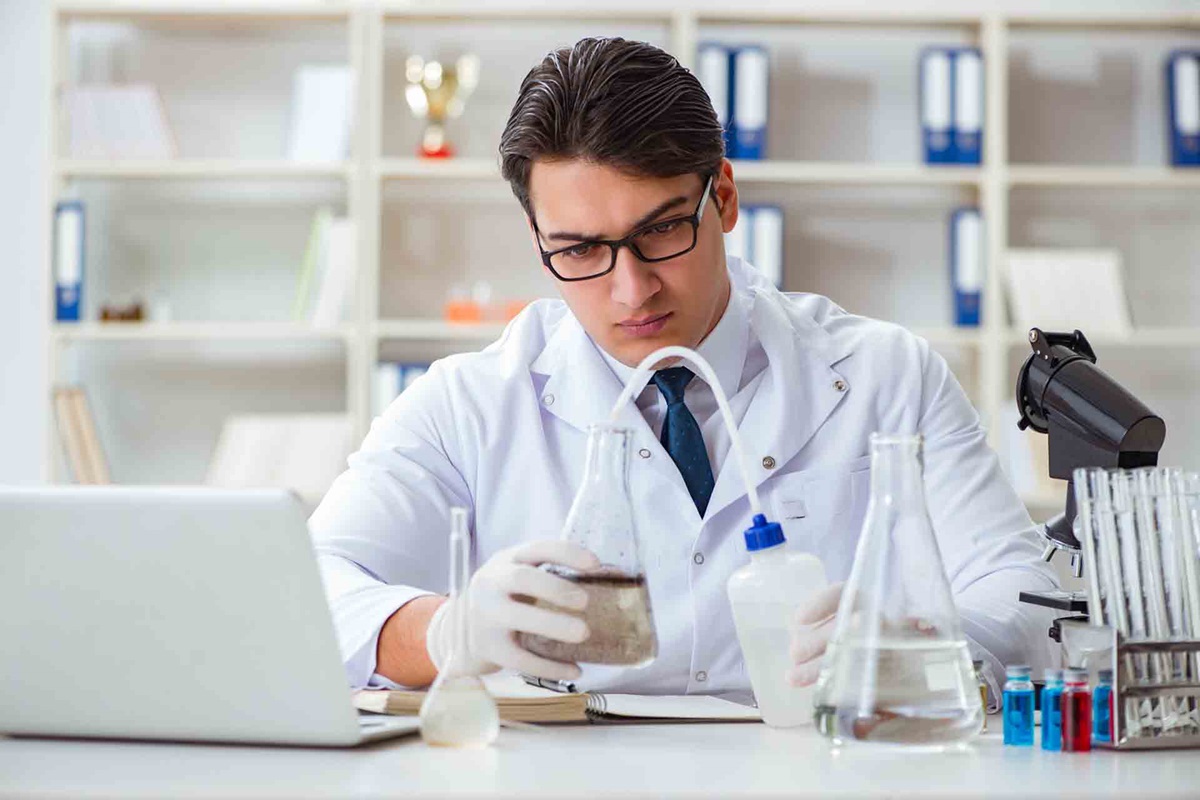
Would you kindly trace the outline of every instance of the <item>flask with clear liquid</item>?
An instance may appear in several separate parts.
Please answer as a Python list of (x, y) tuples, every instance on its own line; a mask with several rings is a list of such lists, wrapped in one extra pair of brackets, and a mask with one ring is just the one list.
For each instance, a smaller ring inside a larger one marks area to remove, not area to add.
[(517, 636), (522, 647), (534, 653), (557, 661), (641, 667), (650, 664), (657, 655), (657, 640), (645, 573), (640, 555), (628, 482), (629, 430), (607, 423), (590, 426), (584, 477), (564, 524), (563, 538), (592, 551), (601, 560), (601, 568), (584, 573), (558, 565), (548, 565), (543, 568), (577, 584), (589, 595), (585, 611), (576, 611), (535, 601), (539, 605), (583, 618), (590, 631), (589, 638), (580, 643), (567, 643), (523, 632)]
[(467, 598), (470, 574), (466, 509), (451, 508), (450, 563), (450, 602), (454, 603), (452, 650), (420, 707), (420, 728), (423, 739), (431, 745), (458, 747), (486, 747), (496, 740), (500, 726), (497, 704), (479, 677), (468, 670), (469, 619)]
[(876, 434), (871, 437), (871, 495), (852, 570), (841, 598), (835, 630), (822, 665), (814, 702), (817, 727), (837, 744), (866, 742), (935, 750), (959, 747), (979, 733), (983, 717), (972, 661), (956, 610), (927, 509), (923, 481), (923, 441), (921, 436), (887, 436)]

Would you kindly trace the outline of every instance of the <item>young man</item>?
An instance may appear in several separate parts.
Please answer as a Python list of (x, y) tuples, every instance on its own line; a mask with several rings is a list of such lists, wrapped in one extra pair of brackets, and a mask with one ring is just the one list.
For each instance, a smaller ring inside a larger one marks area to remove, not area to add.
[(479, 670), (514, 669), (552, 679), (578, 679), (582, 687), (653, 693), (742, 692), (750, 687), (725, 595), (726, 579), (747, 560), (741, 533), (750, 524), (750, 506), (711, 387), (684, 368), (665, 365), (621, 418), (632, 429), (630, 483), (657, 629), (660, 654), (651, 666), (632, 671), (547, 661), (519, 647), (516, 631), (576, 642), (589, 634), (580, 618), (517, 602), (514, 593), (578, 610), (586, 598), (575, 585), (536, 568), (547, 561), (583, 570), (598, 566), (595, 555), (557, 539), (582, 472), (588, 424), (605, 419), (635, 364), (662, 345), (694, 347), (711, 363), (735, 414), (763, 504), (793, 545), (819, 555), (834, 586), (800, 613), (793, 641), (794, 682), (811, 683), (832, 628), (841, 581), (848, 577), (869, 492), (868, 438), (873, 431), (925, 435), (926, 489), (938, 542), (971, 649), (1001, 676), (1003, 663), (1048, 661), (1047, 614), (1017, 603), (1018, 591), (1055, 587), (1026, 511), (1003, 476), (973, 409), (943, 360), (923, 340), (896, 326), (850, 315), (820, 295), (783, 295), (749, 265), (725, 256), (722, 236), (738, 222), (738, 192), (713, 108), (698, 80), (671, 56), (649, 45), (617, 39), (588, 39), (549, 54), (523, 81), (500, 145), (504, 174), (527, 215), (533, 253), (556, 280), (562, 299), (532, 303), (486, 351), (441, 360), (382, 415), (310, 521), (350, 680), (355, 685), (425, 685), (448, 654), (450, 624), (445, 597), (450, 507), (469, 509), (477, 565), (470, 592), (471, 656)]

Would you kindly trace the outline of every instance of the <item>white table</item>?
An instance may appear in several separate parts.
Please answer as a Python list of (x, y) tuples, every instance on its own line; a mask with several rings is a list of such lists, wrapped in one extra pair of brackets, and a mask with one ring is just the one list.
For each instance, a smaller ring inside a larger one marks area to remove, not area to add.
[(495, 748), (465, 751), (430, 748), (414, 737), (353, 750), (339, 750), (9, 739), (0, 738), (0, 797), (271, 797), (276, 798), (478, 796), (532, 797), (645, 796), (784, 796), (797, 797), (876, 796), (1056, 798), (1118, 796), (1142, 798), (1200, 796), (1200, 751), (1096, 752), (1089, 754), (1044, 753), (1038, 748), (1004, 747), (996, 730), (1000, 720), (993, 715), (989, 732), (969, 752), (939, 755), (898, 753), (867, 749), (834, 750), (812, 730), (777, 731), (759, 724), (559, 727), (543, 732), (504, 730)]

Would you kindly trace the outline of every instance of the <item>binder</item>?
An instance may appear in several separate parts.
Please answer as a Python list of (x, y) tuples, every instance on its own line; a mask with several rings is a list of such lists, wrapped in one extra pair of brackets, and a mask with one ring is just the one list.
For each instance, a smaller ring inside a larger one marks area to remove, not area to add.
[(919, 98), (923, 148), (925, 162), (931, 164), (954, 162), (952, 126), (951, 67), (951, 51), (945, 48), (926, 48), (920, 56)]
[(750, 262), (750, 254), (749, 239), (752, 226), (753, 207), (744, 206), (739, 209), (739, 219), (732, 230), (724, 235), (725, 250), (727, 257), (735, 257), (747, 262)]
[(735, 147), (731, 126), (734, 94), (733, 65), (733, 54), (728, 47), (710, 42), (701, 44), (698, 50), (697, 64), (698, 78), (709, 97), (723, 131), (726, 155), (732, 159)]
[(81, 317), (82, 286), (84, 267), (85, 215), (83, 202), (76, 200), (57, 202), (55, 218), (55, 304), (57, 321), (79, 321)]
[(755, 207), (752, 219), (751, 250), (751, 263), (781, 290), (783, 285), (783, 211), (777, 206), (764, 205)]
[(950, 219), (949, 250), (950, 271), (954, 308), (954, 318), (956, 326), (975, 327), (980, 324), (981, 300), (985, 272), (984, 251), (984, 235), (982, 218), (978, 208), (964, 207), (952, 212)]
[(733, 50), (733, 113), (732, 118), (733, 158), (753, 160), (766, 158), (766, 140), (768, 116), (768, 84), (769, 62), (765, 48), (757, 46), (744, 46)]
[(953, 54), (953, 145), (954, 159), (958, 164), (982, 164), (983, 120), (983, 88), (984, 84), (981, 53), (977, 48), (961, 48)]
[(1174, 51), (1168, 56), (1166, 64), (1169, 146), (1172, 166), (1200, 166), (1200, 51)]

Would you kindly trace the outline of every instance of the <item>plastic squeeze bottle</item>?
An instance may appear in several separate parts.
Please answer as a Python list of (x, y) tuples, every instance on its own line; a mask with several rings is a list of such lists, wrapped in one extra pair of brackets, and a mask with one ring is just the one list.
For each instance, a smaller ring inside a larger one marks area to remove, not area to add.
[(794, 687), (789, 682), (791, 625), (795, 612), (813, 595), (826, 586), (824, 566), (816, 556), (788, 548), (781, 526), (759, 514), (754, 517), (754, 525), (743, 533), (751, 562), (734, 572), (726, 585), (738, 636), (756, 700), (765, 724), (783, 728), (813, 723), (813, 687)]

